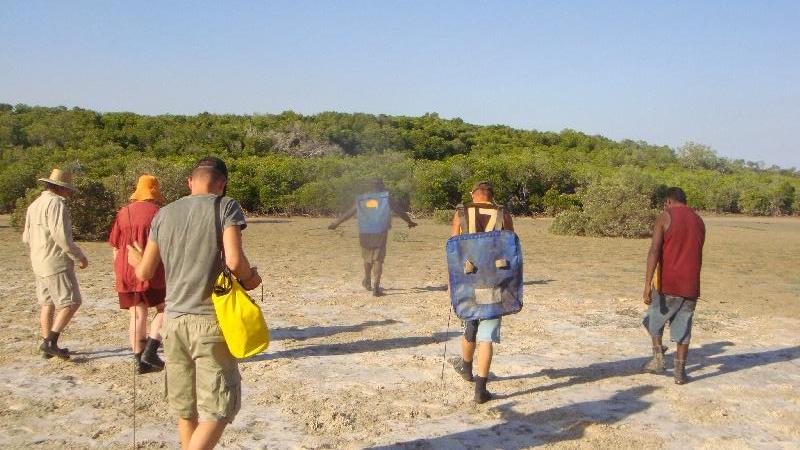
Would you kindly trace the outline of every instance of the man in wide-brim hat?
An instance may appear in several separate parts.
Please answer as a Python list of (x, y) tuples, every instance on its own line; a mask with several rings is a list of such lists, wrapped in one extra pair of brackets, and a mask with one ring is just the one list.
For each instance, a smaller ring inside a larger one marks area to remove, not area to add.
[(58, 338), (81, 304), (82, 299), (74, 268), (76, 261), (81, 269), (88, 267), (88, 261), (82, 250), (73, 242), (71, 218), (65, 199), (77, 191), (72, 183), (71, 172), (53, 169), (49, 177), (39, 179), (46, 188), (37, 199), (28, 207), (22, 239), (29, 247), (32, 267), (35, 276), (36, 293), (40, 308), (40, 320), (42, 341), (39, 349), (47, 359), (54, 356), (64, 359), (70, 358), (68, 350), (57, 346)]

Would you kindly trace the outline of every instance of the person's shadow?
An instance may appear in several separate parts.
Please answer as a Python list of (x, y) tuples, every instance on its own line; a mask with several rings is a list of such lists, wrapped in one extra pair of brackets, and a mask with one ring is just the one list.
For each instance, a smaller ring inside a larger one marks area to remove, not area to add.
[(460, 332), (453, 331), (445, 333), (440, 332), (427, 336), (415, 336), (380, 339), (366, 339), (350, 342), (313, 345), (299, 348), (283, 350), (275, 352), (265, 352), (248, 359), (243, 362), (253, 362), (283, 358), (294, 358), (328, 356), (375, 352), (414, 347), (439, 343), (456, 336), (460, 335)]
[(612, 424), (649, 408), (652, 404), (641, 398), (659, 389), (655, 386), (645, 385), (618, 391), (608, 399), (582, 402), (527, 414), (520, 413), (513, 410), (514, 402), (497, 406), (494, 410), (498, 411), (504, 422), (493, 426), (469, 430), (437, 437), (420, 439), (371, 448), (373, 449), (428, 449), (451, 448), (486, 448), (514, 450), (559, 442), (575, 440), (583, 437), (588, 426), (596, 424)]
[(280, 328), (275, 328), (270, 330), (270, 337), (272, 341), (275, 341), (287, 339), (298, 340), (298, 341), (317, 338), (328, 337), (339, 333), (360, 332), (368, 328), (395, 324), (400, 322), (392, 319), (387, 319), (383, 320), (372, 320), (364, 322), (360, 324), (348, 325), (324, 326), (317, 326), (302, 328), (295, 326)]
[[(551, 379), (562, 380), (553, 383), (534, 387), (505, 395), (497, 395), (498, 398), (509, 398), (539, 392), (548, 391), (579, 384), (589, 383), (610, 378), (631, 376), (641, 373), (642, 366), (648, 361), (650, 357), (639, 357), (607, 362), (594, 363), (587, 366), (555, 369), (545, 369), (529, 374), (494, 377), (496, 381), (543, 377)], [(735, 345), (727, 340), (713, 343), (706, 344), (696, 349), (690, 350), (689, 357), (690, 364), (687, 368), (687, 374), (705, 367), (720, 366), (718, 370), (690, 378), (690, 382), (696, 382), (707, 378), (750, 368), (791, 360), (800, 359), (800, 345), (776, 350), (739, 354), (725, 355), (725, 348)], [(673, 359), (667, 356), (667, 362)]]

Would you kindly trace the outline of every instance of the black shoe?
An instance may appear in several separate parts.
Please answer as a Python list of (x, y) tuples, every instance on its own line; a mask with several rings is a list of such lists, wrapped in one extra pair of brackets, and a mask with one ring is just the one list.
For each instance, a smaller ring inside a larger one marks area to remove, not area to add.
[(480, 404), (486, 403), (487, 402), (493, 399), (493, 398), (492, 394), (485, 389), (484, 390), (475, 392), (474, 399), (475, 403)]
[(164, 369), (164, 361), (159, 358), (157, 354), (158, 347), (161, 345), (161, 341), (156, 340), (148, 337), (145, 346), (145, 348), (141, 356), (141, 362), (153, 367), (159, 371)]
[(141, 354), (135, 354), (134, 357), (136, 370), (138, 374), (145, 374), (149, 373), (160, 372), (163, 368), (160, 369), (149, 364), (141, 360)]
[(59, 348), (49, 340), (44, 340), (38, 349), (46, 355), (47, 355), (51, 358), (56, 357), (63, 359), (70, 359), (69, 351), (66, 349)]
[(376, 285), (373, 289), (372, 292), (374, 297), (379, 297), (384, 295), (384, 293), (383, 289)]
[(367, 291), (371, 291), (372, 289), (371, 283), (371, 279), (367, 277), (365, 277), (362, 281), (362, 285)]
[[(41, 357), (44, 359), (49, 359), (53, 358), (53, 355), (43, 352), (40, 346)], [(62, 348), (63, 351), (68, 352), (69, 352), (69, 349), (67, 348)], [(43, 339), (43, 344), (46, 340), (47, 339)]]
[(465, 381), (472, 382), (474, 381), (474, 376), (473, 378), (471, 362), (467, 368), (462, 358), (453, 358), (448, 360), (455, 370)]

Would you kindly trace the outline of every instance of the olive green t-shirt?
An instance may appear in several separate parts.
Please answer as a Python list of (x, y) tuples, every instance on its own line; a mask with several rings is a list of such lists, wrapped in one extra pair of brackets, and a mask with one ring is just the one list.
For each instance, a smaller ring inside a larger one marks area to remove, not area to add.
[[(166, 279), (166, 312), (168, 317), (175, 317), (186, 314), (210, 315), (214, 313), (211, 295), (214, 281), (222, 268), (222, 263), (214, 218), (215, 194), (185, 196), (184, 197), (160, 209), (152, 221), (149, 239), (157, 244), (164, 267)], [(245, 217), (242, 209), (236, 200), (224, 196), (220, 203), (222, 230), (232, 226), (246, 227)]]

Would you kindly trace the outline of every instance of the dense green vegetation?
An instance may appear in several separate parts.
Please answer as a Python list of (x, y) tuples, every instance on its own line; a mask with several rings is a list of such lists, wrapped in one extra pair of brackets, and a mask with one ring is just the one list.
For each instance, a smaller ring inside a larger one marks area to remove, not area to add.
[(463, 200), (470, 185), (479, 178), (494, 181), (499, 200), (514, 214), (549, 214), (578, 209), (594, 191), (587, 188), (622, 171), (644, 175), (656, 185), (679, 185), (687, 191), (691, 206), (710, 211), (755, 214), (790, 214), (797, 210), (800, 173), (794, 169), (767, 168), (756, 163), (720, 158), (709, 148), (692, 142), (678, 149), (627, 140), (619, 142), (566, 129), (560, 133), (518, 130), (503, 126), (475, 126), (458, 119), (445, 120), (432, 113), (419, 117), (332, 113), (304, 116), (289, 111), (276, 115), (245, 116), (201, 114), (194, 116), (146, 116), (129, 113), (98, 113), (90, 110), (0, 104), (0, 212), (8, 214), (40, 175), (47, 175), (53, 166), (72, 169), (85, 183), (94, 182), (92, 195), (100, 195), (98, 185), (119, 205), (125, 202), (138, 175), (149, 171), (160, 178), (168, 200), (184, 195), (186, 171), (198, 157), (211, 154), (225, 158), (231, 170), (229, 194), (238, 199), (246, 209), (254, 213), (329, 214), (348, 206), (364, 178), (382, 176), (395, 196), (419, 213), (450, 208)]

